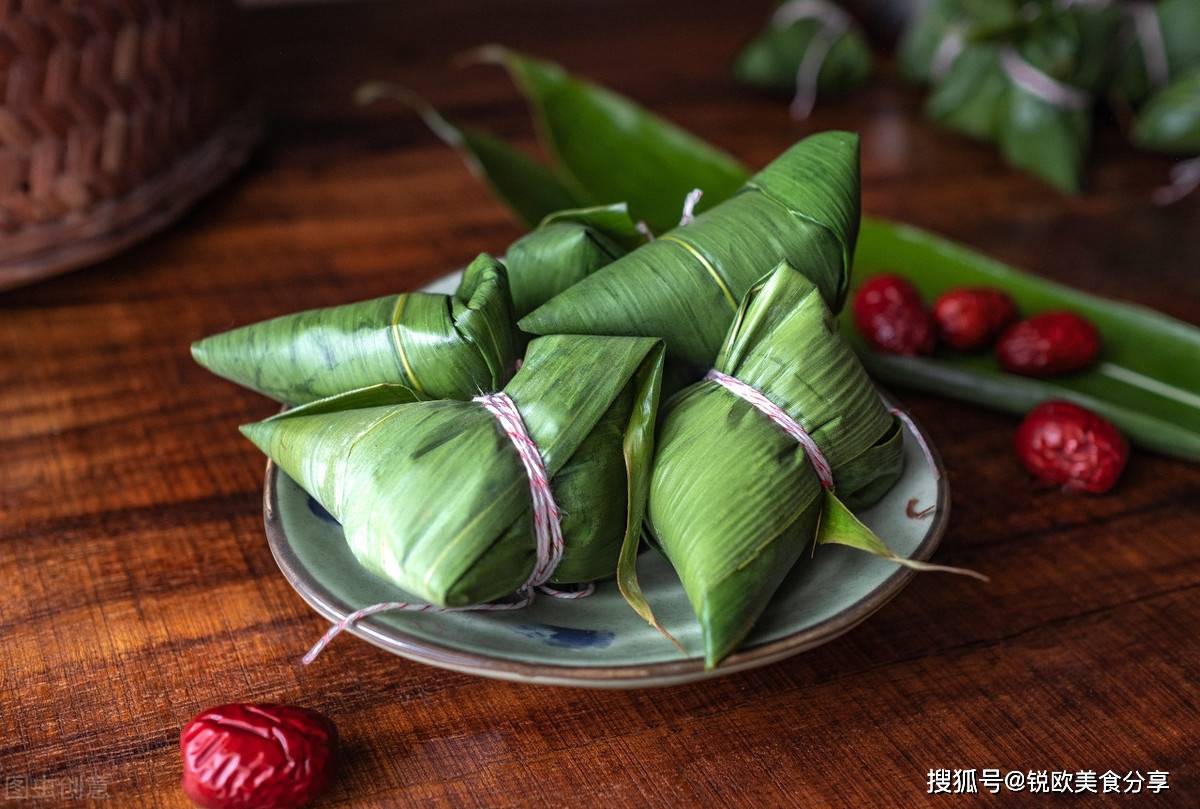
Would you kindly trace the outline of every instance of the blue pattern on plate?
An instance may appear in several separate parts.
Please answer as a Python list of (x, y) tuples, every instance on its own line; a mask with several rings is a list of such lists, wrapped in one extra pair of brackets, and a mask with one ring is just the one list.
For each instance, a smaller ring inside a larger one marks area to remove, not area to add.
[(310, 495), (307, 498), (307, 505), (310, 512), (319, 519), (325, 522), (337, 525), (340, 525), (337, 519), (332, 516), (323, 506)]
[(544, 624), (523, 624), (511, 627), (517, 632), (531, 639), (540, 640), (547, 645), (571, 649), (594, 648), (607, 648), (614, 640), (614, 633), (610, 631), (573, 628)]

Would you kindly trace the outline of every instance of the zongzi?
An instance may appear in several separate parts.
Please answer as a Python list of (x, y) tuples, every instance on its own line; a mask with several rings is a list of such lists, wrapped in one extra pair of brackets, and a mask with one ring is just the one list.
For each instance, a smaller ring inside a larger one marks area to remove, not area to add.
[[(709, 377), (676, 394), (665, 406), (653, 468), (647, 510), (652, 535), (677, 572), (701, 626), (707, 666), (715, 665), (743, 641), (787, 573), (826, 525), (870, 534), (847, 510), (875, 503), (895, 482), (903, 469), (902, 426), (882, 401), (850, 347), (840, 338), (835, 321), (814, 284), (785, 262), (748, 291)], [(863, 545), (862, 538), (828, 537), (821, 540)], [(621, 578), (633, 576), (630, 568), (622, 567)], [(645, 604), (632, 604), (645, 616)]]
[(512, 244), (502, 263), (484, 254), (469, 265), (454, 295), (417, 292), (301, 312), (242, 327), (198, 341), (191, 350), (195, 359), (214, 373), (285, 403), (300, 404), (369, 385), (398, 384), (408, 386), (421, 398), (469, 398), (480, 391), (498, 389), (510, 376), (523, 341), (514, 328), (515, 320), (588, 275), (645, 242), (623, 203), (607, 206), (559, 211), (545, 218), (537, 228)]
[[(614, 575), (619, 551), (627, 535), (640, 533), (663, 361), (662, 342), (647, 338), (556, 336), (531, 341), (523, 366), (501, 392), (468, 400), (417, 400), (406, 387), (383, 385), (311, 403), (243, 428), (243, 432), (342, 524), (347, 543), (360, 564), (418, 598), (438, 606), (459, 607), (489, 602), (535, 584), (588, 582)], [(513, 433), (492, 410), (498, 396), (514, 407), (525, 447), (532, 444), (561, 514), (562, 556), (539, 580), (530, 578), (543, 560), (539, 543), (544, 521), (531, 498), (532, 479)]]
[(216, 374), (287, 404), (302, 404), (362, 387), (384, 383), (404, 385), (420, 398), (469, 398), (482, 390), (496, 390), (508, 380), (517, 358), (517, 346), (506, 270), (500, 262), (484, 253), (468, 266), (456, 294), (404, 293), (361, 302), (301, 312), (246, 326), (203, 339), (191, 347), (195, 360)]
[(1112, 84), (1113, 94), (1136, 106), (1169, 85), (1190, 70), (1200, 66), (1200, 0), (1158, 0), (1158, 2), (1130, 2), (1122, 6), (1126, 19), (1125, 39), (1128, 43), (1121, 56)]
[(859, 224), (859, 143), (856, 134), (827, 131), (802, 140), (752, 178), (734, 196), (577, 283), (519, 321), (521, 329), (536, 334), (616, 334), (664, 337), (670, 355), (704, 367), (712, 364), (742, 296), (761, 276), (782, 261), (788, 261), (810, 279), (831, 309), (840, 310), (847, 290), (849, 267)]
[(830, 0), (785, 0), (776, 9), (766, 28), (741, 51), (733, 65), (733, 76), (742, 83), (772, 91), (793, 93), (792, 116), (799, 120), (808, 117), (818, 97), (832, 97), (850, 92), (865, 83), (870, 73), (871, 55), (861, 32), (847, 13)]
[(1080, 189), (1083, 166), (1090, 145), (1094, 100), (1108, 78), (1110, 67), (1110, 43), (1117, 34), (1121, 20), (1118, 10), (1104, 3), (1060, 3), (1049, 0), (974, 2), (967, 0), (942, 0), (929, 4), (915, 20), (901, 47), (901, 63), (907, 75), (935, 84), (925, 110), (932, 118), (964, 134), (996, 143), (1008, 162), (1069, 192)]

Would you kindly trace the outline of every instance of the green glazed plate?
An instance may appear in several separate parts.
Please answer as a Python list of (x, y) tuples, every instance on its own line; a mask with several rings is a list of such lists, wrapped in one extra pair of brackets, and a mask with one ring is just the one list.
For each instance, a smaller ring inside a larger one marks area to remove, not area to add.
[[(646, 595), (664, 627), (679, 640), (688, 653), (682, 653), (626, 606), (613, 581), (599, 583), (593, 596), (578, 601), (541, 597), (526, 609), (511, 612), (383, 613), (360, 621), (348, 631), (402, 657), (465, 673), (528, 683), (613, 688), (664, 686), (719, 676), (772, 663), (824, 643), (854, 628), (897, 594), (914, 574), (908, 570), (847, 547), (823, 546), (791, 572), (744, 646), (715, 669), (705, 671), (699, 629), (683, 590), (667, 561), (655, 550), (646, 550), (639, 559), (639, 576)], [(268, 463), (264, 499), (266, 531), (274, 557), (291, 585), (319, 613), (333, 622), (359, 608), (379, 602), (412, 600), (406, 593), (363, 569), (351, 554), (337, 522), (284, 473)], [(906, 467), (902, 478), (880, 502), (858, 515), (899, 554), (925, 561), (934, 553), (949, 517), (949, 488), (935, 449), (927, 458), (911, 431), (905, 434)], [(347, 638), (338, 638), (313, 665), (327, 664)], [(429, 287), (430, 292), (452, 290), (458, 279), (454, 274)], [(909, 516), (931, 506), (936, 509), (922, 516)]]

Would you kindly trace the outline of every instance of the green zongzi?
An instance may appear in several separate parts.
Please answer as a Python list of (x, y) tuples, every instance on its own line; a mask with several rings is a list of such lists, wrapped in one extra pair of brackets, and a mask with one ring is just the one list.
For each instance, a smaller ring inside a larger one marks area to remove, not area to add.
[(645, 242), (623, 204), (566, 210), (548, 215), (538, 227), (512, 244), (502, 263), (483, 254), (467, 268), (454, 295), (416, 292), (301, 312), (238, 328), (197, 342), (191, 351), (196, 360), (210, 371), (285, 403), (300, 404), (373, 384), (400, 384), (411, 388), (421, 398), (468, 398), (482, 390), (497, 390), (512, 373), (522, 342), (514, 327), (514, 321), (588, 275)]
[(1110, 67), (1110, 42), (1116, 37), (1121, 20), (1118, 10), (1106, 4), (1003, 0), (942, 0), (928, 4), (915, 19), (901, 47), (901, 65), (908, 76), (935, 84), (926, 108), (930, 117), (962, 133), (996, 143), (1008, 162), (1067, 191), (1079, 190), (1084, 162), (1090, 145), (1094, 99), (1108, 79)]
[[(502, 392), (467, 401), (418, 401), (406, 387), (383, 385), (311, 403), (243, 428), (243, 432), (342, 524), (347, 543), (361, 565), (430, 604), (449, 607), (483, 604), (544, 581), (562, 584), (588, 582), (614, 575), (618, 554), (627, 534), (639, 535), (663, 361), (662, 342), (647, 338), (556, 336), (532, 340), (522, 366)], [(543, 524), (531, 498), (532, 478), (512, 430), (499, 423), (490, 403), (500, 395), (515, 408), (525, 445), (533, 445), (561, 515), (562, 557), (540, 580), (530, 579), (542, 557), (540, 540)]]
[(580, 281), (520, 321), (521, 329), (536, 334), (616, 334), (664, 337), (670, 355), (705, 367), (713, 362), (742, 295), (765, 273), (785, 259), (811, 280), (832, 310), (840, 310), (847, 290), (849, 266), (859, 223), (859, 143), (856, 134), (827, 131), (802, 140), (752, 178), (731, 198)]
[[(652, 536), (677, 571), (701, 625), (707, 665), (714, 666), (744, 639), (783, 579), (818, 534), (823, 512), (846, 512), (825, 523), (845, 527), (847, 515), (857, 530), (866, 531), (845, 509), (873, 504), (894, 484), (903, 468), (902, 426), (885, 406), (850, 347), (840, 338), (834, 318), (811, 281), (785, 263), (748, 291), (709, 377), (678, 393), (667, 403), (659, 433), (647, 509)], [(747, 395), (766, 399), (809, 438), (808, 446), (748, 399)], [(621, 579), (632, 578), (632, 567), (622, 566)], [(632, 604), (645, 616), (648, 610), (635, 597)], [(623, 581), (623, 592), (636, 591), (636, 586)], [(844, 536), (823, 541), (849, 541)]]
[(791, 115), (798, 120), (808, 117), (818, 97), (831, 97), (848, 93), (865, 83), (871, 69), (871, 54), (860, 30), (842, 8), (827, 0), (785, 0), (776, 9), (766, 28), (741, 51), (733, 65), (733, 76), (742, 83), (772, 91), (793, 93)]
[(1130, 2), (1122, 6), (1126, 16), (1125, 39), (1128, 43), (1120, 57), (1112, 85), (1113, 94), (1136, 106), (1169, 85), (1190, 70), (1200, 66), (1200, 0), (1158, 0), (1158, 2)]
[(468, 398), (483, 390), (496, 390), (507, 381), (513, 370), (518, 350), (506, 270), (500, 262), (484, 254), (470, 264), (455, 295), (404, 293), (351, 304), (299, 312), (239, 328), (198, 341), (191, 349), (197, 362), (217, 374), (287, 404), (302, 404), (369, 385), (387, 383), (407, 386), (420, 398)]

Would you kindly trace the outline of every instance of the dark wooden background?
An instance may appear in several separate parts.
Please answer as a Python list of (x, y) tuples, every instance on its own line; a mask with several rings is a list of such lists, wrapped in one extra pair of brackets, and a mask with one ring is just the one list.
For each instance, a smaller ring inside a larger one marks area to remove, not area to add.
[(1169, 795), (1128, 797), (1129, 805), (1196, 805), (1200, 604), (1200, 468), (1138, 451), (1115, 494), (1083, 498), (1034, 489), (1011, 456), (1015, 419), (925, 395), (904, 397), (947, 458), (954, 495), (953, 522), (937, 558), (990, 573), (990, 587), (955, 577), (921, 576), (876, 617), (835, 643), (772, 667), (690, 687), (613, 693), (509, 685), (423, 667), (349, 639), (308, 670), (297, 659), (325, 627), (277, 573), (263, 535), (260, 499), (263, 460), (235, 427), (273, 412), (273, 404), (206, 374), (189, 360), (188, 343), (202, 335), (269, 316), (412, 288), (519, 234), (506, 212), (416, 120), (395, 108), (355, 109), (350, 99), (357, 83), (380, 76), (407, 83), (458, 119), (532, 142), (522, 103), (498, 69), (450, 67), (455, 52), (493, 39), (550, 57), (613, 86), (759, 166), (807, 131), (835, 127), (856, 128), (864, 137), (864, 209), (944, 233), (1039, 273), (1200, 323), (1200, 197), (1163, 210), (1147, 201), (1170, 162), (1130, 151), (1111, 120), (1102, 125), (1089, 194), (1071, 200), (1005, 167), (992, 150), (937, 130), (919, 118), (919, 96), (885, 71), (872, 88), (800, 125), (788, 121), (785, 103), (743, 92), (727, 80), (727, 61), (765, 16), (768, 2), (465, 3), (457, 1), (269, 8), (251, 13), (252, 61), (276, 116), (272, 136), (246, 174), (172, 230), (106, 264), (0, 297), (0, 807), (19, 790), (79, 791), (127, 807), (181, 806), (177, 733), (198, 709), (228, 700), (290, 701), (322, 710), (338, 722), (348, 747), (343, 772), (326, 806), (708, 805), (921, 806), (929, 768), (1170, 770)]

